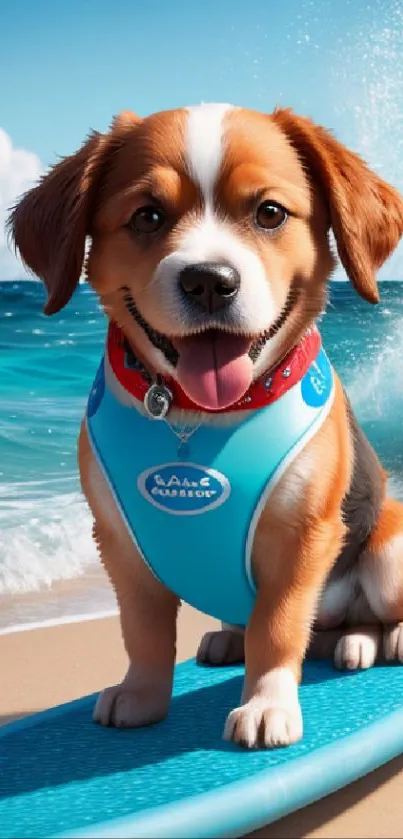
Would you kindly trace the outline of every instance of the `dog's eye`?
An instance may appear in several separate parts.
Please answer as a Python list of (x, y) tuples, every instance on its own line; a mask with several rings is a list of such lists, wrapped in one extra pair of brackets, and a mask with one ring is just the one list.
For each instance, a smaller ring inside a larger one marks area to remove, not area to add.
[(266, 230), (274, 230), (282, 226), (287, 219), (288, 215), (284, 207), (276, 202), (272, 201), (264, 201), (259, 206), (256, 213), (256, 222), (258, 226)]
[(131, 218), (128, 226), (136, 232), (146, 234), (152, 234), (158, 231), (163, 225), (165, 221), (165, 217), (162, 210), (152, 205), (141, 207), (135, 212)]

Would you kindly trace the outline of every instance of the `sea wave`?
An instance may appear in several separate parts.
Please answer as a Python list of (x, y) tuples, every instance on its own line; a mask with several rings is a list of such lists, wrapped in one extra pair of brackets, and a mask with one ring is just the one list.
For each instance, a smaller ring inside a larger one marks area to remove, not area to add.
[(79, 492), (52, 494), (52, 484), (49, 480), (41, 483), (23, 483), (0, 485), (0, 594), (36, 591), (50, 586), (54, 581), (70, 579), (81, 575), (93, 565), (98, 563), (98, 553), (92, 537), (92, 527), (91, 516), (85, 501)]

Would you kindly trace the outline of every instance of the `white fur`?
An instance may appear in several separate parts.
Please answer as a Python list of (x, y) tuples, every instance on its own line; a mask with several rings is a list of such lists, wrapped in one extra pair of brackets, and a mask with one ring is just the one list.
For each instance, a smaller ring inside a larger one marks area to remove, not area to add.
[(241, 706), (233, 710), (228, 716), (224, 732), (225, 739), (245, 744), (250, 748), (259, 745), (260, 736), (265, 746), (270, 747), (290, 744), (299, 740), (302, 736), (302, 717), (298, 699), (298, 685), (293, 673), (288, 667), (280, 667), (270, 671), (260, 679), (252, 696)]
[(403, 623), (399, 623), (394, 625), (387, 625), (384, 627), (383, 648), (386, 661), (398, 661), (403, 665)]
[(343, 621), (346, 615), (351, 598), (355, 580), (351, 574), (346, 574), (345, 576), (326, 585), (323, 591), (319, 602), (318, 613), (318, 622), (326, 628), (329, 628), (337, 625)]
[(402, 568), (403, 550), (403, 535), (399, 534), (392, 538), (384, 547), (380, 556), (368, 553), (362, 563), (362, 568), (360, 574), (362, 585), (370, 605), (378, 618), (387, 620), (390, 607), (395, 605), (396, 601), (401, 595), (403, 580)]
[(359, 564), (355, 570), (346, 574), (340, 579), (327, 584), (322, 594), (318, 610), (318, 624), (324, 628), (338, 625), (345, 619), (349, 625), (372, 623), (374, 615), (380, 620), (388, 621), (391, 607), (395, 605), (402, 589), (402, 580), (401, 562), (403, 555), (403, 536), (400, 534), (391, 539), (384, 547), (381, 554), (364, 553)]
[(158, 297), (165, 316), (170, 322), (166, 333), (182, 330), (186, 334), (194, 328), (206, 326), (206, 321), (211, 328), (222, 325), (222, 317), (215, 318), (204, 313), (189, 313), (178, 286), (178, 277), (180, 270), (190, 264), (206, 261), (228, 262), (237, 269), (241, 277), (241, 287), (238, 295), (231, 308), (231, 315), (227, 317), (228, 326), (238, 332), (259, 333), (268, 327), (278, 315), (279, 311), (272, 296), (263, 264), (255, 252), (244, 244), (240, 238), (234, 234), (224, 222), (219, 220), (207, 209), (203, 217), (195, 220), (194, 225), (182, 236), (179, 249), (171, 253), (160, 262), (154, 277), (153, 283), (158, 286)]
[(161, 261), (154, 275), (153, 284), (158, 289), (159, 311), (155, 314), (161, 321), (154, 323), (155, 328), (166, 334), (186, 334), (199, 328), (222, 326), (222, 317), (215, 319), (202, 312), (189, 311), (178, 287), (178, 275), (183, 268), (194, 263), (208, 261), (228, 262), (236, 268), (241, 277), (241, 288), (226, 324), (235, 331), (256, 334), (267, 328), (279, 314), (279, 308), (274, 301), (266, 276), (264, 265), (254, 250), (245, 245), (240, 237), (233, 232), (229, 224), (215, 214), (213, 202), (213, 191), (219, 177), (225, 149), (225, 116), (233, 106), (212, 104), (188, 108), (188, 121), (185, 142), (185, 155), (190, 175), (203, 194), (204, 204), (200, 214), (181, 237), (178, 249), (170, 254)]
[[(161, 260), (155, 272), (152, 284), (159, 301), (153, 322), (154, 328), (167, 335), (187, 335), (200, 329), (225, 327), (237, 333), (257, 335), (265, 330), (276, 320), (285, 301), (276, 302), (271, 291), (264, 265), (256, 252), (244, 243), (243, 238), (233, 230), (229, 221), (217, 215), (214, 205), (214, 189), (219, 177), (225, 153), (225, 116), (233, 109), (231, 105), (207, 104), (188, 108), (188, 117), (185, 139), (185, 157), (190, 176), (202, 194), (203, 202), (199, 213), (195, 213), (179, 240), (177, 249)], [(183, 268), (194, 263), (210, 261), (229, 263), (237, 270), (241, 278), (240, 290), (229, 311), (218, 316), (210, 315), (192, 308), (183, 297), (178, 284), (179, 273)], [(276, 350), (275, 339), (268, 350), (274, 354)], [(263, 352), (265, 368), (271, 361)]]
[(382, 597), (378, 588), (381, 584), (378, 578), (367, 564), (366, 558), (357, 569), (347, 572), (340, 580), (334, 580), (326, 584), (320, 599), (317, 614), (317, 621), (322, 630), (338, 626), (344, 621), (350, 626), (357, 626), (364, 624), (373, 623), (375, 614), (379, 619), (386, 618), (386, 605), (383, 599), (383, 605), (384, 615), (378, 610)]
[(279, 707), (293, 710), (298, 702), (298, 685), (294, 674), (290, 668), (286, 667), (278, 667), (268, 672), (259, 680), (254, 694), (254, 698), (260, 698), (264, 699), (265, 703), (270, 703), (271, 707)]
[[(181, 269), (196, 262), (228, 262), (236, 268), (241, 277), (241, 288), (232, 309), (231, 319), (227, 324), (234, 327), (236, 331), (257, 333), (268, 327), (279, 313), (270, 290), (263, 263), (252, 249), (243, 244), (242, 240), (232, 232), (224, 222), (218, 219), (207, 209), (203, 217), (195, 220), (194, 224), (182, 237), (179, 248), (161, 261), (156, 272), (154, 281), (159, 287), (159, 298), (167, 314), (174, 317), (176, 327), (183, 325), (184, 332), (188, 332), (190, 328), (205, 325), (207, 316), (210, 327), (222, 324), (221, 317), (216, 321), (202, 312), (189, 316), (184, 305), (178, 286), (177, 278)], [(179, 314), (181, 324), (177, 323)]]
[(360, 669), (368, 669), (374, 665), (378, 651), (379, 641), (378, 632), (373, 633), (353, 630), (346, 633), (341, 637), (336, 646), (334, 656), (335, 666), (341, 669), (347, 669), (351, 670)]
[(229, 104), (209, 103), (187, 108), (188, 115), (185, 145), (185, 154), (189, 172), (194, 181), (201, 189), (206, 205), (212, 201), (213, 191), (221, 168), (223, 153), (224, 123), (226, 114), (235, 107)]
[(363, 554), (359, 563), (354, 570), (346, 573), (342, 578), (327, 583), (322, 593), (318, 607), (317, 620), (321, 628), (329, 628), (337, 626), (344, 621), (350, 626), (373, 623), (375, 615), (379, 620), (389, 621), (390, 607), (394, 606), (402, 588), (401, 560), (403, 553), (403, 536), (397, 536), (387, 544), (381, 555)]

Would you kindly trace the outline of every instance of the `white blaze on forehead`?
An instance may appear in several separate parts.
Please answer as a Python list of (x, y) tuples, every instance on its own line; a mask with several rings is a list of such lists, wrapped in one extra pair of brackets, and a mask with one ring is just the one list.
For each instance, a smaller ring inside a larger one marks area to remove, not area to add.
[[(233, 266), (238, 272), (241, 278), (241, 287), (232, 307), (233, 314), (236, 318), (239, 330), (247, 333), (258, 334), (267, 328), (275, 320), (279, 313), (279, 306), (274, 299), (270, 285), (267, 281), (265, 268), (258, 254), (244, 242), (241, 237), (222, 221), (216, 218), (211, 208), (207, 206), (200, 218), (195, 218), (191, 226), (185, 231), (180, 240), (178, 249), (169, 254), (161, 260), (154, 277), (154, 287), (159, 286), (159, 301), (165, 301), (166, 308), (177, 318), (184, 305), (179, 289), (178, 280), (179, 273), (187, 266), (205, 262), (225, 263)], [(188, 316), (185, 306), (184, 317)]]
[(185, 152), (189, 173), (193, 180), (200, 186), (206, 203), (211, 201), (215, 184), (217, 180), (222, 162), (223, 154), (224, 119), (227, 113), (235, 107), (231, 105), (215, 103), (211, 104), (204, 104), (187, 108), (188, 113), (187, 128), (185, 144)]
[[(226, 150), (225, 140), (227, 115), (238, 108), (227, 104), (206, 104), (187, 108), (184, 151), (188, 173), (204, 198), (203, 212), (191, 215), (180, 236), (176, 249), (167, 255), (160, 261), (153, 278), (153, 290), (158, 296), (158, 310), (155, 315), (154, 327), (165, 334), (188, 334), (206, 323), (206, 315), (201, 311), (192, 311), (181, 290), (178, 278), (183, 269), (196, 263), (209, 262), (225, 263), (234, 266), (241, 278), (241, 287), (231, 307), (231, 317), (234, 329), (244, 334), (257, 335), (267, 328), (279, 315), (280, 305), (276, 302), (266, 275), (265, 266), (257, 252), (244, 241), (237, 231), (232, 228), (230, 219), (223, 221), (215, 212), (213, 201), (214, 189), (219, 179)], [(208, 323), (210, 328), (220, 328), (222, 321), (219, 315), (216, 322), (210, 314)], [(270, 346), (275, 349), (275, 339), (271, 339)]]

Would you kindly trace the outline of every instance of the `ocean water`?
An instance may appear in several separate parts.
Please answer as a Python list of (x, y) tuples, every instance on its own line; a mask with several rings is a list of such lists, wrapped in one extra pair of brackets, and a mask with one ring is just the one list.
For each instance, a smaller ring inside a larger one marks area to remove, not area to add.
[[(49, 319), (42, 314), (44, 292), (40, 282), (0, 282), (0, 595), (14, 593), (25, 594), (46, 588), (58, 580), (94, 579), (98, 558), (92, 541), (90, 516), (80, 491), (76, 455), (77, 436), (87, 397), (103, 348), (106, 324), (94, 294), (87, 285), (81, 285), (64, 311)], [(392, 490), (403, 498), (403, 282), (382, 282), (380, 306), (373, 307), (361, 300), (347, 283), (333, 283), (329, 305), (321, 324), (324, 345), (346, 387), (359, 419), (389, 472)], [(93, 584), (87, 610), (104, 609), (107, 602), (100, 587)]]
[(92, 541), (90, 517), (79, 489), (76, 449), (79, 427), (92, 379), (101, 355), (106, 324), (94, 294), (85, 286), (81, 287), (63, 314), (50, 319), (42, 314), (44, 292), (40, 282), (0, 282), (0, 594), (33, 591), (57, 580), (77, 577), (98, 560)]

